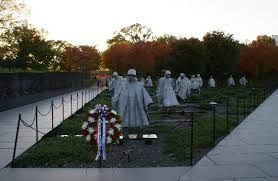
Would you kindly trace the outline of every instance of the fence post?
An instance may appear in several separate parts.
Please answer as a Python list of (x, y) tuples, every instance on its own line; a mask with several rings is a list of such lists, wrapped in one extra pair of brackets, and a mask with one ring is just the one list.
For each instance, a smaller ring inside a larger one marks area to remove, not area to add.
[(38, 107), (36, 106), (35, 118), (36, 120), (36, 143), (38, 143)]
[(70, 99), (71, 102), (71, 116), (72, 114), (72, 93), (70, 98), (71, 100)]
[(240, 98), (236, 97), (236, 103), (237, 109), (236, 107), (237, 117), (237, 125), (239, 122), (239, 99)]
[(190, 139), (191, 137), (190, 146), (190, 164), (192, 167), (193, 163), (193, 140), (194, 132), (193, 134), (194, 126), (194, 114), (195, 113), (191, 112), (191, 135)]
[(243, 98), (243, 109), (244, 119), (246, 116), (246, 111), (245, 108), (246, 110), (245, 105), (246, 107), (245, 102), (245, 95)]
[(216, 109), (214, 105), (213, 108), (213, 142), (215, 146), (216, 136), (216, 129), (215, 116)]
[(254, 90), (253, 101), (253, 109), (257, 108), (256, 107), (256, 94)]
[(229, 97), (227, 98), (226, 107), (226, 127), (228, 133), (229, 131)]
[(79, 99), (78, 95), (78, 91), (77, 93), (77, 110), (75, 111), (78, 111), (78, 97)]
[(54, 108), (53, 99), (51, 102), (51, 106), (52, 112), (51, 110), (52, 114), (52, 131), (54, 127), (54, 111), (53, 106)]
[(84, 94), (82, 89), (82, 102), (81, 106), (83, 107), (83, 96)]
[(253, 93), (249, 92), (249, 109), (252, 105), (252, 94)]
[(86, 97), (87, 93), (86, 95), (87, 89), (85, 89), (85, 95), (84, 100), (85, 98), (85, 105), (86, 103), (86, 99), (87, 101)]
[(62, 96), (62, 110), (63, 122), (64, 120), (64, 98)]
[(13, 154), (12, 163), (12, 168), (14, 165), (15, 156), (16, 152), (17, 146), (18, 135), (20, 124), (21, 118), (21, 114), (19, 114), (17, 128), (15, 141)]
[(256, 99), (257, 97), (257, 107), (260, 103), (260, 98), (259, 100), (260, 96), (260, 90), (258, 88)]
[(91, 99), (91, 88), (90, 86), (88, 90), (89, 92), (89, 102)]
[(91, 101), (93, 98), (93, 87), (91, 87)]

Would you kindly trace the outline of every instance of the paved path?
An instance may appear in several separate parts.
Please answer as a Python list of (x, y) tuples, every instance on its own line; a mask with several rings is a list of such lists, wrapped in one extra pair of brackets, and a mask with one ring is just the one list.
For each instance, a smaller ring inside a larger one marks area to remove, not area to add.
[(191, 169), (188, 173), (183, 176), (182, 181), (258, 181), (278, 181), (278, 90), (277, 90), (251, 114), (228, 136), (223, 140)]
[[(42, 116), (38, 113), (38, 125), (39, 131), (45, 133), (49, 132), (52, 128), (51, 118), (52, 116), (50, 108), (52, 99), (57, 109), (55, 107), (53, 112), (54, 118), (53, 122), (55, 127), (61, 123), (63, 119), (61, 102), (63, 97), (65, 101), (64, 106), (64, 116), (66, 120), (71, 114), (71, 110), (70, 97), (72, 94), (73, 100), (72, 105), (73, 113), (82, 107), (82, 90), (70, 93), (48, 99), (35, 103), (13, 109), (2, 112), (0, 112), (0, 168), (4, 167), (11, 161), (12, 157), (17, 125), (18, 119), (19, 114), (22, 114), (22, 119), (26, 121), (29, 125), (34, 120), (35, 112), (35, 108), (37, 105), (39, 110), (42, 114), (46, 114), (50, 109), (50, 113), (46, 116)], [(30, 128), (25, 127), (21, 122), (19, 132), (19, 136), (16, 157), (22, 153), (29, 148), (35, 143), (36, 139), (36, 135), (34, 130)], [(97, 94), (101, 92), (101, 88), (98, 91), (96, 87), (92, 87), (86, 90), (86, 95), (83, 89), (83, 104), (94, 98)], [(39, 133), (39, 139), (44, 135)], [(78, 94), (78, 107), (77, 104), (77, 92)], [(32, 127), (35, 128), (35, 122)]]
[(6, 168), (0, 171), (0, 180), (3, 181), (57, 181), (176, 181), (180, 179), (191, 167), (169, 167), (167, 168), (111, 168), (101, 169), (91, 168), (85, 169), (71, 168), (30, 168), (22, 169), (18, 168), (16, 169)]

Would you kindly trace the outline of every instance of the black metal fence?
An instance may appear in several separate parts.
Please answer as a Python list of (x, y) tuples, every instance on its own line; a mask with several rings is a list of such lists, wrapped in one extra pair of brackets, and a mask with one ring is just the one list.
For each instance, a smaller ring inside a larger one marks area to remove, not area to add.
[[(69, 116), (73, 115), (73, 102), (77, 101), (76, 102), (76, 112), (79, 111), (83, 111), (83, 107), (86, 106), (84, 105), (93, 99), (98, 95), (104, 90), (106, 89), (106, 87), (102, 87), (96, 86), (98, 87), (90, 87), (85, 89), (81, 91), (81, 95), (80, 95), (80, 91), (76, 91), (76, 96), (70, 93), (70, 97), (67, 101), (62, 95), (61, 102), (57, 105), (55, 105), (53, 100), (51, 100), (51, 103), (49, 109), (46, 113), (42, 113), (37, 105), (35, 108), (35, 113), (34, 117), (31, 121), (27, 121), (31, 123), (30, 124), (26, 123), (28, 122), (22, 119), (22, 114), (19, 114), (18, 117), (17, 127), (13, 153), (12, 162), (12, 167), (14, 164), (14, 160), (15, 160), (18, 141), (20, 127), (22, 123), (22, 125), (35, 131), (36, 135), (36, 139), (35, 140), (37, 144), (39, 140), (39, 133), (43, 135), (48, 134), (39, 130), (39, 115), (45, 117), (51, 114), (51, 130), (55, 129), (54, 128), (54, 110), (59, 110), (62, 106), (62, 113), (61, 111), (62, 117), (62, 121), (66, 120), (65, 119), (65, 104), (70, 104), (70, 114)], [(80, 104), (78, 100), (79, 100), (79, 96), (82, 96), (81, 97), (81, 106)], [(34, 126), (35, 123), (35, 128)]]
[[(207, 140), (207, 145), (214, 146), (228, 134), (238, 125), (262, 103), (273, 91), (273, 89), (259, 88), (254, 88), (246, 94), (244, 94), (227, 97), (224, 104), (219, 104), (213, 101), (206, 103), (212, 107), (208, 112), (198, 111), (185, 112), (186, 116), (190, 116), (189, 139), (186, 150), (189, 150), (189, 153), (187, 152), (189, 160), (191, 167), (194, 163), (194, 160), (199, 160), (194, 155), (202, 145), (196, 145), (200, 139), (200, 136), (205, 135), (211, 138)], [(208, 114), (207, 113), (211, 114), (210, 119), (205, 122), (205, 125), (199, 125), (204, 123), (199, 123), (200, 115)], [(207, 126), (207, 129), (201, 129), (202, 127)], [(201, 134), (200, 131), (204, 131)]]

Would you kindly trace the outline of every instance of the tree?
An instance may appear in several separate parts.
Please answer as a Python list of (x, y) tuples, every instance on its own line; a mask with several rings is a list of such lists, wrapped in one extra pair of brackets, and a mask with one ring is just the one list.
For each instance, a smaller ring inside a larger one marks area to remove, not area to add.
[(116, 43), (125, 42), (129, 42), (133, 43), (141, 41), (149, 41), (154, 39), (153, 34), (153, 33), (150, 28), (148, 28), (138, 23), (137, 23), (130, 26), (122, 28), (120, 31), (115, 32), (112, 38), (108, 40), (107, 39), (107, 44), (110, 45), (112, 45)]
[(0, 29), (7, 29), (11, 25), (17, 23), (17, 19), (18, 21), (21, 14), (22, 15), (23, 12), (26, 12), (26, 7), (24, 3), (16, 0), (0, 0)]
[(192, 38), (188, 39), (184, 38), (178, 40), (173, 43), (172, 42), (172, 47), (170, 55), (171, 57), (171, 62), (168, 63), (170, 69), (176, 72), (193, 73), (200, 73), (204, 74), (206, 71), (206, 67), (208, 60), (208, 53), (206, 48), (200, 40), (196, 38)]
[(236, 66), (238, 62), (239, 50), (240, 45), (238, 41), (233, 38), (233, 35), (229, 34), (225, 34), (224, 32), (218, 31), (212, 31), (214, 32), (207, 33), (203, 38), (203, 42), (209, 53), (209, 72), (217, 74), (225, 74), (233, 72), (237, 71), (236, 70)]
[(131, 49), (131, 44), (127, 42), (122, 42), (120, 43), (114, 44), (110, 46), (107, 50), (104, 51), (103, 56), (104, 65), (108, 68), (112, 69), (113, 71), (117, 71), (121, 73), (127, 72), (128, 68), (129, 68), (128, 61), (128, 57), (130, 53)]
[(276, 46), (275, 38), (274, 40), (272, 37), (265, 35), (261, 35), (256, 37), (258, 38), (252, 42), (251, 45), (252, 46)]
[(66, 70), (70, 71), (87, 72), (93, 70), (97, 70), (100, 65), (101, 61), (101, 57), (99, 52), (96, 48), (95, 46), (79, 45), (81, 46), (68, 47), (66, 48), (65, 55), (66, 62), (65, 64)]
[(50, 42), (46, 41), (44, 36), (44, 32), (38, 30), (31, 25), (27, 24), (22, 24), (24, 25), (14, 27), (14, 28), (6, 30), (1, 36), (2, 42), (1, 48), (3, 52), (2, 56), (2, 60), (8, 63), (9, 68), (20, 68), (24, 70), (48, 70), (49, 65), (54, 55)]
[(155, 62), (154, 69), (156, 72), (160, 72), (164, 69), (170, 66), (168, 65), (171, 61), (169, 60), (171, 59), (170, 55), (172, 47), (170, 42), (168, 41), (161, 41), (161, 39), (159, 39), (157, 40), (152, 42), (152, 48), (151, 46), (152, 53), (154, 57)]
[(158, 41), (165, 43), (172, 43), (176, 41), (177, 41), (177, 37), (176, 37), (173, 35), (165, 34), (157, 38), (157, 42)]
[(137, 70), (139, 73), (154, 72), (155, 62), (154, 46), (153, 42), (140, 42), (133, 43), (124, 42), (111, 45), (103, 54), (103, 59), (105, 66), (115, 71), (117, 71), (121, 73), (126, 73), (128, 69), (133, 68)]
[(49, 68), (50, 71), (62, 71), (66, 70), (66, 55), (65, 53), (67, 48), (72, 46), (71, 44), (65, 41), (59, 40), (58, 41), (50, 40), (49, 42), (51, 45), (52, 49), (54, 53), (53, 59), (51, 60)]
[(128, 63), (129, 68), (133, 68), (137, 70), (138, 72), (143, 73), (152, 72), (154, 71), (155, 61), (154, 56), (152, 50), (152, 42), (144, 42), (140, 41), (140, 42), (133, 43), (129, 52), (128, 60), (127, 65)]
[(260, 77), (268, 75), (274, 72), (278, 73), (278, 48), (275, 44), (275, 42), (272, 38), (265, 35), (261, 36), (258, 36), (256, 40), (249, 44), (245, 46), (240, 48), (240, 54), (238, 67), (240, 72), (246, 74), (253, 76)]

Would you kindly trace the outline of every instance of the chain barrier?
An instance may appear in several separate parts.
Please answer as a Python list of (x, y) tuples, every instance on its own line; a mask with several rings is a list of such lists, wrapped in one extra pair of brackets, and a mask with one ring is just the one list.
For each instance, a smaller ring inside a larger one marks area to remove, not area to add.
[(69, 103), (71, 99), (70, 98), (67, 102), (65, 98), (64, 97), (64, 102), (67, 103)]
[(63, 101), (62, 100), (59, 106), (55, 106), (55, 104), (53, 104), (53, 106), (55, 109), (59, 109), (62, 105)]
[(45, 114), (41, 113), (39, 109), (38, 108), (38, 112), (40, 115), (45, 117), (46, 116), (51, 112), (51, 104), (50, 107), (49, 111)]
[[(27, 121), (24, 121), (21, 117), (20, 121), (24, 124), (23, 125), (36, 131), (44, 135), (47, 133), (44, 133), (38, 130), (35, 129), (37, 128), (33, 128), (32, 125), (29, 125), (25, 122)], [(34, 119), (35, 121), (35, 118)]]
[(77, 99), (77, 95), (75, 100), (72, 96), (72, 101), (76, 101)]
[[(29, 124), (25, 121), (24, 121), (23, 125), (24, 123), (24, 126), (28, 127), (32, 127), (35, 122), (36, 118), (36, 114), (31, 122), (33, 123)], [(23, 120), (24, 119), (20, 118), (21, 121), (23, 121)]]
[[(78, 92), (75, 100), (72, 96), (71, 94), (70, 100), (66, 101), (62, 96), (62, 100), (59, 106), (57, 106), (53, 103), (53, 99), (51, 102), (50, 108), (48, 112), (44, 114), (40, 111), (39, 110), (37, 105), (36, 107), (36, 111), (33, 120), (31, 120), (31, 124), (29, 124), (24, 120), (22, 118), (20, 113), (19, 115), (17, 127), (15, 143), (14, 148), (12, 160), (12, 167), (14, 166), (14, 162), (16, 155), (17, 146), (19, 129), (20, 127), (20, 123), (21, 123), (26, 127), (33, 129), (35, 132), (36, 130), (36, 142), (38, 142), (38, 133), (45, 135), (48, 134), (38, 130), (38, 114), (40, 114), (42, 116), (46, 116), (52, 112), (52, 130), (53, 128), (53, 108), (58, 109), (64, 104), (62, 103), (68, 103), (73, 101), (77, 101), (77, 109), (78, 107)], [(94, 91), (92, 92), (92, 98), (90, 99), (89, 97), (89, 101), (90, 100), (94, 99)], [(101, 92), (106, 89), (101, 89), (100, 93), (98, 90), (97, 95), (101, 93)], [(36, 121), (36, 128), (33, 127), (33, 126)], [(85, 97), (87, 93), (88, 95), (88, 91), (85, 95)], [(63, 111), (63, 115), (64, 117), (64, 113)], [(83, 100), (83, 95), (82, 98)], [(90, 95), (90, 91), (89, 93)], [(72, 107), (70, 108), (72, 109)], [(72, 112), (72, 110), (70, 111)]]

